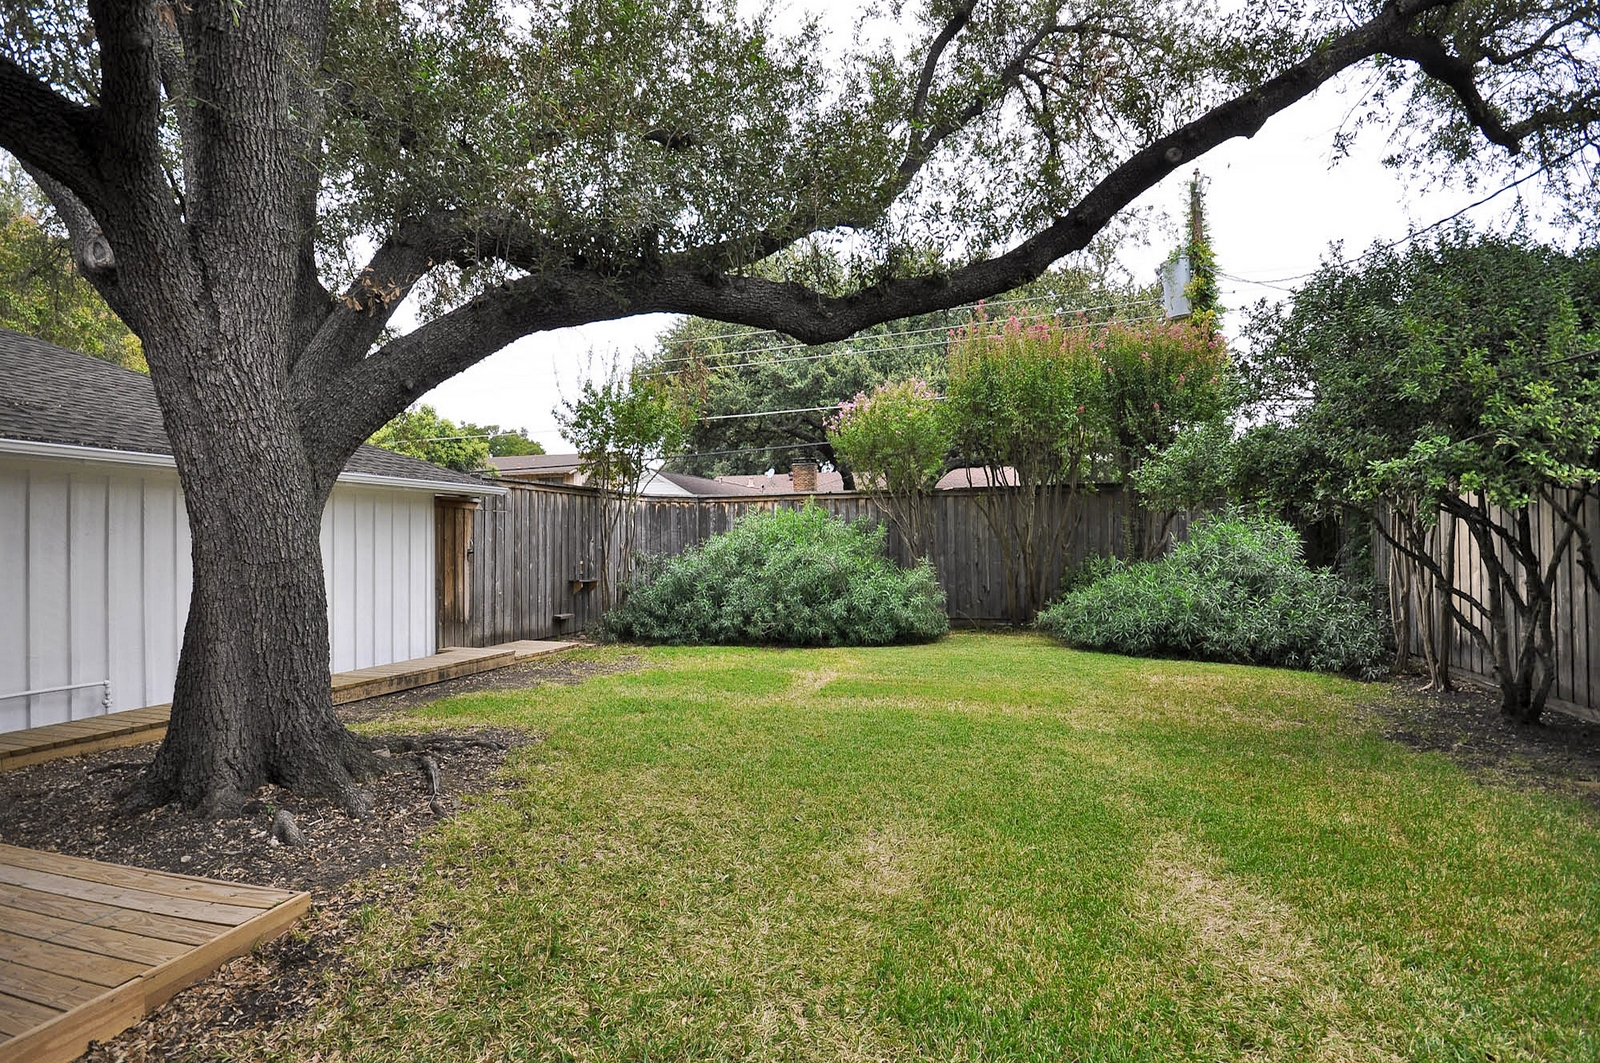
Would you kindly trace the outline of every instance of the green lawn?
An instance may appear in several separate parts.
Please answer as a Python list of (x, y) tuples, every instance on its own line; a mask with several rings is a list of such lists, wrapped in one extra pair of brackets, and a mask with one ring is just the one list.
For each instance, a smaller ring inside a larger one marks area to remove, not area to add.
[(515, 795), (482, 804), (431, 834), (422, 894), (408, 910), (371, 909), (351, 947), (359, 973), (290, 1038), (285, 1058), (478, 1060), (963, 1059), (979, 1060), (1600, 1059), (1600, 822), (1578, 804), (1476, 784), (1446, 760), (1378, 740), (1354, 707), (1384, 690), (1302, 673), (1079, 654), (1034, 637), (959, 634), (932, 646), (859, 650), (614, 649), (596, 656), (643, 653), (647, 668), (565, 686), (436, 702), (397, 727), (521, 723), (549, 736), (514, 760)]

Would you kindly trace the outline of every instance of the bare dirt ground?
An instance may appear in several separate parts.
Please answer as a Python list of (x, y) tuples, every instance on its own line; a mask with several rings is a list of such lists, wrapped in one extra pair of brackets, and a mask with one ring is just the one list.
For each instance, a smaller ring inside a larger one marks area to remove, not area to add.
[(1406, 677), (1391, 685), (1387, 698), (1367, 708), (1385, 737), (1420, 751), (1440, 752), (1485, 783), (1579, 797), (1600, 812), (1600, 725), (1554, 711), (1547, 711), (1541, 724), (1529, 727), (1512, 723), (1499, 713), (1497, 698), (1487, 690), (1465, 685), (1451, 693), (1428, 692), (1422, 680)]

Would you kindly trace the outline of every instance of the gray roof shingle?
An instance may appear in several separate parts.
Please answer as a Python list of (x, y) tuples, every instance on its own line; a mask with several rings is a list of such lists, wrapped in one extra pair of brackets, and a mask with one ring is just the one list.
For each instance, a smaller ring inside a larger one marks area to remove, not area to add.
[[(142, 374), (6, 329), (0, 329), (0, 438), (170, 456), (172, 452), (151, 381)], [(404, 480), (459, 484), (464, 492), (483, 492), (485, 484), (474, 477), (363, 443), (346, 467), (346, 472)]]

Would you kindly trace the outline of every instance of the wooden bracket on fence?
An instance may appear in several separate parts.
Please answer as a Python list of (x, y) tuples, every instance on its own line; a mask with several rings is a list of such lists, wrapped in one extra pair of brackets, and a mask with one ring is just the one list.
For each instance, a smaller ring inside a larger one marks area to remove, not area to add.
[(557, 613), (553, 614), (553, 620), (559, 623), (572, 620), (575, 614), (570, 612), (563, 613)]
[(591, 589), (599, 583), (598, 579), (573, 578), (570, 582), (571, 591), (575, 594)]

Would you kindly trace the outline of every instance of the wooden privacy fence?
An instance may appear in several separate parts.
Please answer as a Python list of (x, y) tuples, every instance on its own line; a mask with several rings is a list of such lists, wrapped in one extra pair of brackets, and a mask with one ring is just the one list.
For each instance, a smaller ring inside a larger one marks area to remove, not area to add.
[[(480, 506), (442, 501), (439, 522), (439, 646), (481, 646), (574, 633), (596, 625), (600, 618), (598, 570), (603, 513), (600, 493), (588, 488), (507, 483), (508, 494), (487, 498)], [(947, 597), (949, 615), (957, 622), (999, 621), (1007, 618), (1006, 570), (1001, 548), (984, 519), (977, 490), (954, 490), (931, 496), (932, 560)], [(840, 518), (889, 522), (867, 494), (835, 494), (697, 498), (646, 498), (638, 503), (635, 548), (640, 555), (674, 555), (728, 528), (750, 511), (800, 507), (810, 500)], [(1587, 586), (1575, 555), (1569, 556), (1558, 579), (1555, 612), (1558, 675), (1553, 698), (1568, 707), (1600, 713), (1600, 598)], [(1057, 580), (1090, 556), (1123, 555), (1127, 499), (1119, 487), (1107, 486), (1080, 495), (1081, 523), (1069, 550), (1050, 560), (1051, 579)], [(1472, 537), (1458, 530), (1454, 540), (1456, 584), (1482, 601), (1486, 575)], [(1494, 665), (1466, 632), (1451, 628), (1451, 661), (1454, 669), (1489, 677)], [(1550, 546), (1555, 522), (1541, 506), (1533, 516), (1542, 542)], [(905, 563), (910, 557), (892, 524), (887, 537), (890, 554)], [(1388, 552), (1378, 538), (1375, 559), (1381, 580), (1390, 572)], [(1586, 525), (1600, 535), (1600, 502), (1588, 501)], [(1187, 534), (1188, 518), (1178, 517), (1170, 531), (1175, 539)], [(1421, 639), (1420, 617), (1412, 610), (1413, 639)]]
[[(1552, 704), (1588, 715), (1600, 712), (1600, 598), (1588, 584), (1578, 560), (1578, 548), (1575, 542), (1556, 573), (1553, 619), (1556, 678), (1551, 694)], [(1439, 531), (1433, 536), (1431, 554), (1444, 565), (1447, 547), (1453, 559), (1454, 586), (1480, 602), (1486, 601), (1488, 574), (1477, 542), (1459, 521), (1452, 529), (1450, 517), (1441, 517)], [(1493, 677), (1494, 662), (1468, 633), (1436, 609), (1428, 620), (1447, 634), (1451, 669), (1486, 678)], [(1542, 564), (1552, 558), (1561, 520), (1549, 504), (1541, 501), (1530, 507), (1531, 521)], [(1380, 580), (1390, 582), (1396, 574), (1393, 552), (1379, 535), (1374, 537), (1375, 566)], [(1406, 607), (1413, 645), (1420, 645), (1424, 638), (1421, 594), (1414, 588)], [(1583, 507), (1583, 523), (1600, 544), (1600, 500), (1590, 497)], [(1478, 623), (1488, 625), (1483, 611), (1464, 601), (1460, 607)], [(1509, 561), (1507, 548), (1502, 542), (1500, 553)]]
[[(600, 619), (598, 576), (603, 499), (595, 490), (562, 486), (506, 483), (507, 495), (487, 498), (476, 509), (442, 501), (439, 525), (440, 646), (485, 646), (525, 638), (544, 638), (589, 628)], [(939, 491), (930, 498), (934, 566), (947, 595), (949, 615), (956, 621), (995, 621), (1007, 618), (1006, 569), (1002, 549), (984, 519), (977, 490)], [(753, 511), (800, 507), (810, 500), (837, 517), (889, 523), (868, 495), (857, 493), (698, 498), (649, 498), (638, 501), (634, 551), (640, 555), (674, 555), (732, 526), (741, 517)], [(1080, 524), (1069, 549), (1048, 561), (1052, 584), (1091, 555), (1122, 554), (1127, 503), (1121, 488), (1108, 485), (1079, 495)], [(909, 553), (890, 524), (887, 549), (904, 564)], [(1047, 508), (1048, 519), (1067, 519), (1063, 506)], [(1174, 522), (1173, 533), (1181, 536), (1188, 524), (1181, 516)]]

